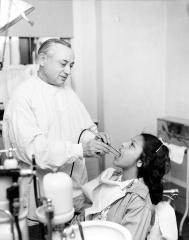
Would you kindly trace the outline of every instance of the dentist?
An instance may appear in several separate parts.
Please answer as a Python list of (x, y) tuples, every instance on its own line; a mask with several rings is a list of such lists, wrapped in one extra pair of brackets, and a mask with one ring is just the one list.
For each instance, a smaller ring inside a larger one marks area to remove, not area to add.
[[(72, 176), (73, 184), (73, 188), (74, 198), (81, 194), (81, 185), (87, 182), (87, 173), (85, 163), (85, 157), (97, 156), (109, 153), (109, 147), (105, 143), (109, 142), (106, 134), (100, 133), (103, 141), (96, 140), (93, 135), (83, 134), (81, 143), (78, 143), (79, 136), (82, 130), (88, 128), (94, 124), (88, 112), (75, 93), (67, 83), (67, 80), (71, 73), (72, 68), (74, 64), (74, 54), (69, 43), (58, 39), (49, 39), (42, 44), (38, 51), (38, 56), (39, 68), (37, 76), (33, 76), (24, 82), (15, 90), (14, 94), (10, 100), (5, 111), (3, 125), (3, 133), (4, 143), (6, 148), (13, 147), (17, 149), (16, 156), (19, 162), (20, 168), (27, 168), (31, 166), (32, 153), (34, 154), (38, 168), (37, 172), (40, 182), (45, 174), (53, 170), (62, 171)], [(36, 223), (35, 209), (36, 209), (33, 192), (33, 185), (30, 181), (23, 183), (23, 194), (27, 199), (26, 204), (29, 205), (29, 214), (28, 218), (32, 223)], [(74, 162), (74, 170), (71, 169)]]

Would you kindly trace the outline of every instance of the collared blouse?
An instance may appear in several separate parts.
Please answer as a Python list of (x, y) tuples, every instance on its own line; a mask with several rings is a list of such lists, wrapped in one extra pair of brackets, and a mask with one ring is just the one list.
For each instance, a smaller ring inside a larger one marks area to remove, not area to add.
[[(149, 193), (148, 187), (144, 184), (142, 180), (138, 180), (134, 179), (129, 182), (121, 182), (122, 186), (120, 183), (114, 183), (110, 181), (117, 172), (114, 168), (109, 168), (104, 171), (98, 178), (86, 184), (83, 188), (84, 192), (93, 204), (92, 203), (92, 207), (90, 207), (85, 210), (88, 220), (95, 220), (99, 219), (116, 222), (127, 228), (131, 233), (134, 240), (145, 240), (146, 237), (150, 229), (150, 225), (152, 213), (152, 209), (153, 209)], [(100, 200), (97, 196), (99, 194), (102, 200), (103, 193), (102, 195), (103, 184), (105, 189), (105, 194), (103, 198), (108, 200), (106, 201), (110, 203), (109, 205), (104, 203), (105, 201)], [(108, 192), (107, 188), (112, 193), (106, 198)], [(99, 203), (94, 202), (98, 199)], [(103, 209), (102, 204), (105, 208)]]

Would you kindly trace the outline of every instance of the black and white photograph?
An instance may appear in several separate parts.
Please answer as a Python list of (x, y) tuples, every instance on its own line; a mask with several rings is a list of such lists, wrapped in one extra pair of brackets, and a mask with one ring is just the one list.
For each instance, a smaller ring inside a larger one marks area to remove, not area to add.
[(189, 240), (189, 0), (0, 0), (0, 240)]

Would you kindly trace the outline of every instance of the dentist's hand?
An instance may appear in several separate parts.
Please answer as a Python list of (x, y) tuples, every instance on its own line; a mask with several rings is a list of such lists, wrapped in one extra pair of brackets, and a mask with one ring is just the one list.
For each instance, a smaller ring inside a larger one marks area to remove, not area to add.
[(110, 136), (107, 134), (103, 132), (98, 132), (100, 133), (97, 133), (96, 139), (99, 140), (100, 140), (106, 144), (110, 145), (111, 141)]
[(110, 148), (109, 147), (105, 142), (107, 142), (107, 140), (103, 135), (103, 138), (102, 138), (104, 142), (101, 142), (103, 141), (99, 139), (97, 140), (98, 139), (93, 139), (85, 143), (82, 143), (83, 149), (83, 156), (86, 157), (97, 157), (102, 156), (110, 152)]

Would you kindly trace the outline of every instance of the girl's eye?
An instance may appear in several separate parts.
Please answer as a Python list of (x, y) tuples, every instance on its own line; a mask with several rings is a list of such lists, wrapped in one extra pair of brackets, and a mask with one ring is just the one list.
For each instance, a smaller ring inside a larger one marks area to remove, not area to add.
[(132, 141), (129, 146), (132, 147), (134, 147), (134, 143)]

